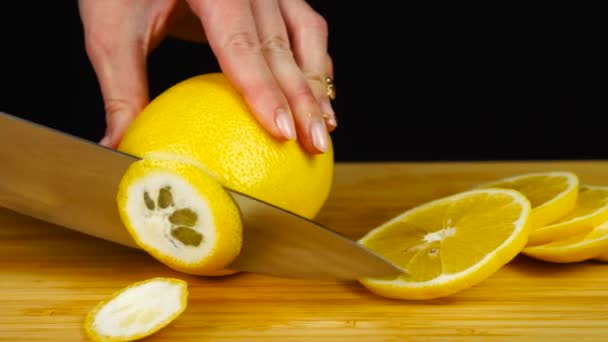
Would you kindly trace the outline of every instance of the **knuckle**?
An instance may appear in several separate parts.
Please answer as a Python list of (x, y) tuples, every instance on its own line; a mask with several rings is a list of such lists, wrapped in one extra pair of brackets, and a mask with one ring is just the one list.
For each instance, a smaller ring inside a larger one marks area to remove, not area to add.
[(289, 40), (285, 36), (281, 35), (274, 35), (266, 37), (262, 40), (262, 50), (266, 53), (290, 53), (291, 49)]
[(260, 44), (254, 37), (252, 33), (248, 31), (241, 31), (229, 34), (224, 44), (224, 46), (228, 51), (232, 51), (238, 53), (245, 53), (249, 54), (258, 52)]
[(113, 51), (117, 44), (116, 39), (112, 35), (108, 34), (104, 31), (96, 30), (92, 30), (85, 33), (85, 48), (86, 52), (91, 59), (93, 59), (109, 55)]
[(323, 75), (316, 71), (304, 71), (303, 73), (305, 78), (312, 84), (314, 84), (320, 86), (325, 86), (325, 75)]
[(111, 31), (107, 30), (92, 30), (85, 34), (85, 51), (90, 59), (95, 60), (107, 59), (122, 48), (127, 47), (136, 51), (140, 51), (146, 54), (148, 49), (148, 42), (142, 37), (137, 36), (135, 37), (122, 36)]
[(324, 96), (326, 88), (325, 76), (321, 74), (316, 71), (304, 71), (303, 74), (311, 88), (314, 93), (315, 97), (320, 99)]
[(307, 26), (311, 30), (317, 34), (321, 36), (327, 36), (328, 34), (328, 24), (325, 18), (321, 15), (317, 13), (312, 13), (307, 19)]

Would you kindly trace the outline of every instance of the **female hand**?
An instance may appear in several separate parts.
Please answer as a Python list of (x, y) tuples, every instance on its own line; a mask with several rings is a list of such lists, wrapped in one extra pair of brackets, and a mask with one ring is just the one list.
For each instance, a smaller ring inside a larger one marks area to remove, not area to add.
[(336, 128), (336, 119), (328, 97), (327, 77), (333, 78), (332, 62), (327, 50), (327, 22), (303, 0), (79, 0), (80, 15), (84, 26), (86, 50), (98, 79), (104, 100), (107, 126), (106, 134), (100, 143), (115, 148), (129, 125), (149, 101), (146, 62), (149, 53), (168, 35), (186, 39), (207, 40), (222, 70), (242, 94), (257, 119), (268, 132), (278, 139), (298, 139), (306, 150), (312, 153), (323, 153), (329, 148), (328, 132)]

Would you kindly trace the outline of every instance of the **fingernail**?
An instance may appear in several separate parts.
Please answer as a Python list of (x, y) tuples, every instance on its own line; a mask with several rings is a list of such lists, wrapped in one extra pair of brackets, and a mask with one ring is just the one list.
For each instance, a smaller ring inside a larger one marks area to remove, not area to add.
[(293, 120), (291, 115), (286, 111), (280, 109), (277, 110), (275, 120), (278, 127), (284, 137), (290, 140), (294, 140), (296, 138), (296, 134)]
[(104, 136), (104, 138), (98, 143), (103, 146), (108, 146), (110, 142), (110, 136)]
[(333, 128), (337, 127), (337, 123), (334, 110), (333, 109), (329, 101), (330, 100), (325, 100), (321, 102), (321, 110), (326, 121), (327, 125), (331, 126)]
[(328, 132), (324, 120), (317, 120), (312, 123), (310, 128), (311, 130), (312, 142), (315, 148), (321, 152), (326, 152), (329, 148)]

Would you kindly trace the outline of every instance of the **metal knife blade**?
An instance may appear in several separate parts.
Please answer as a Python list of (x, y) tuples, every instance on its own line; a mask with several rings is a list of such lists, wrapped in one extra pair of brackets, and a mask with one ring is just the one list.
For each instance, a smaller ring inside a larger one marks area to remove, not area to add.
[[(0, 111), (0, 205), (22, 214), (27, 215), (86, 234), (134, 248), (139, 248), (124, 227), (117, 212), (115, 197), (119, 182), (126, 168), (138, 158), (8, 114)], [(225, 188), (235, 200), (243, 215), (243, 242), (242, 251), (229, 267), (234, 270), (259, 273), (277, 277), (334, 279), (351, 280), (363, 277), (392, 277), (406, 272), (381, 256), (359, 244), (317, 223), (231, 189)]]

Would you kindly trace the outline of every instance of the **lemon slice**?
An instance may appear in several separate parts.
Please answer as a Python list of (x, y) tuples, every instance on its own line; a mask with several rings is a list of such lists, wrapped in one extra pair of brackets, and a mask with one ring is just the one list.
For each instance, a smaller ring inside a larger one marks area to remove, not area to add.
[(482, 184), (476, 188), (503, 188), (516, 190), (526, 196), (530, 202), (532, 207), (531, 219), (533, 228), (544, 226), (559, 219), (574, 208), (578, 194), (579, 180), (576, 174), (571, 172), (554, 171), (552, 172), (540, 172), (521, 174)]
[(428, 299), (449, 295), (470, 287), (484, 280), (517, 255), (525, 245), (530, 228), (530, 219), (531, 207), (527, 198), (515, 190), (503, 189), (477, 189), (438, 199), (409, 210), (376, 228), (359, 240), (360, 243), (407, 270), (409, 274), (392, 279), (367, 278), (359, 279), (361, 283), (372, 292), (385, 297), (401, 299)]
[(154, 278), (135, 283), (119, 291), (106, 300), (101, 302), (87, 314), (84, 325), (86, 334), (94, 341), (108, 342), (133, 341), (153, 334), (166, 326), (176, 319), (187, 308), (187, 298), (188, 294), (187, 283), (181, 280), (170, 278)]
[(565, 263), (578, 262), (597, 257), (608, 250), (608, 220), (606, 222), (588, 231), (571, 236), (542, 245), (527, 247), (521, 253), (540, 260), (558, 263)]
[(601, 223), (608, 220), (608, 187), (604, 187), (587, 185), (581, 185), (579, 191), (578, 198), (575, 207), (568, 214), (549, 225), (535, 229), (530, 235), (528, 245), (538, 245), (547, 243), (554, 240), (559, 240), (571, 236), (580, 234)]
[(216, 275), (224, 272), (224, 268), (240, 253), (242, 237), (242, 224), (239, 210), (233, 199), (214, 178), (195, 163), (182, 158), (159, 157), (150, 155), (131, 164), (121, 179), (117, 196), (117, 203), (121, 219), (129, 232), (139, 246), (161, 262), (178, 271), (198, 275)]

